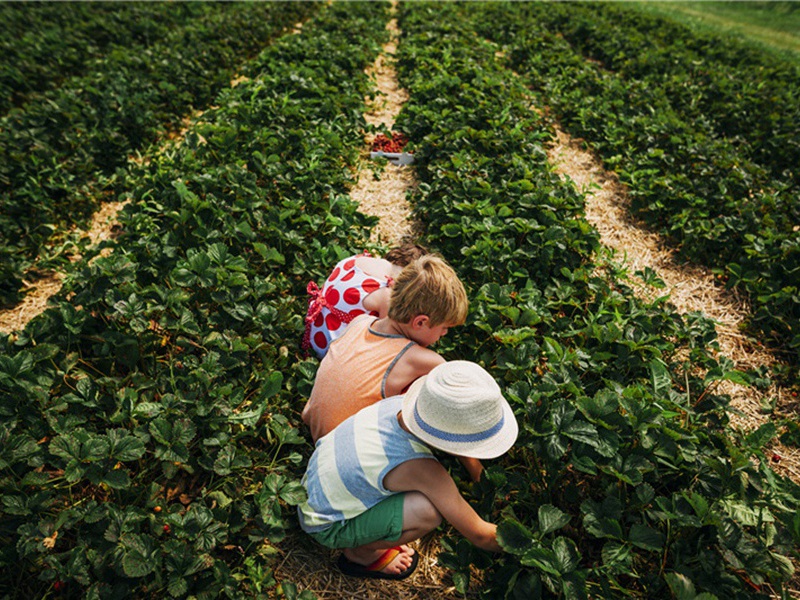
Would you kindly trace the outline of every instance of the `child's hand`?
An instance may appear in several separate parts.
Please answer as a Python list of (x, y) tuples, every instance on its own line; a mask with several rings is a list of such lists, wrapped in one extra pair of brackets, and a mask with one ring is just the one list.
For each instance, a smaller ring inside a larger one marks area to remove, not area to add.
[(483, 471), (482, 463), (477, 459), (466, 457), (459, 457), (460, 461), (467, 471), (470, 477), (473, 482), (479, 482)]

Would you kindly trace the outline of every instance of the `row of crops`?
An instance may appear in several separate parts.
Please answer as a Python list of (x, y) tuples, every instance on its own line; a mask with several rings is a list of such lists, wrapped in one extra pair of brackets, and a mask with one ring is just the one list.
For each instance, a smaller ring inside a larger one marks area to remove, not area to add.
[(739, 288), (752, 303), (751, 334), (773, 344), (790, 365), (787, 375), (796, 379), (800, 353), (800, 170), (800, 69), (796, 64), (724, 38), (697, 35), (685, 27), (611, 3), (526, 3), (510, 7), (504, 4), (485, 5), (479, 33), (502, 45), (508, 53), (508, 65), (519, 73), (569, 132), (586, 139), (629, 188), (633, 211), (668, 237), (686, 259), (713, 267), (733, 287)]
[[(124, 231), (109, 257), (83, 262), (67, 283), (55, 307), (29, 324), (0, 354), (0, 489), (4, 517), (0, 526), (0, 587), (13, 597), (40, 597), (53, 589), (91, 598), (252, 596), (270, 587), (268, 559), (295, 519), (285, 505), (299, 499), (295, 473), (303, 459), (295, 449), (304, 444), (291, 409), (310, 388), (314, 364), (298, 361), (299, 348), (291, 342), (302, 326), (304, 283), (337, 257), (336, 239), (353, 243), (367, 236), (366, 222), (345, 195), (364, 135), (363, 99), (369, 90), (364, 68), (373, 61), (386, 34), (384, 5), (337, 4), (306, 22), (300, 34), (280, 37), (242, 70), (251, 79), (222, 92), (178, 146), (120, 174), (118, 188), (136, 200), (121, 217)], [(268, 3), (276, 20), (297, 6)]]
[(68, 11), (56, 3), (5, 3), (0, 6), (0, 103), (0, 114), (6, 114), (10, 108), (24, 104), (33, 94), (57, 87), (66, 78), (80, 73), (94, 61), (103, 59), (106, 54), (115, 51), (139, 51), (161, 39), (184, 22), (213, 9), (211, 4), (178, 4), (129, 2), (123, 3), (86, 3), (77, 4)]
[(487, 480), (473, 489), (486, 513), (506, 517), (500, 528), (503, 543), (512, 556), (490, 561), (456, 537), (445, 560), (465, 586), (472, 565), (491, 566), (484, 584), (488, 597), (681, 597), (756, 598), (790, 576), (800, 532), (796, 485), (776, 477), (765, 462), (751, 463), (775, 432), (771, 423), (744, 437), (727, 429), (727, 398), (714, 393), (716, 379), (734, 376), (727, 361), (717, 362), (709, 354), (713, 326), (697, 316), (681, 317), (662, 305), (642, 304), (617, 280), (596, 276), (593, 259), (598, 237), (582, 217), (583, 199), (554, 175), (546, 160), (545, 144), (554, 136), (542, 118), (530, 110), (530, 96), (522, 81), (500, 64), (497, 46), (481, 38), (486, 29), (504, 29), (496, 11), (514, 23), (517, 6), (495, 5), (403, 6), (398, 70), (411, 98), (397, 122), (417, 145), (421, 184), (414, 203), (416, 213), (428, 226), (426, 241), (444, 253), (467, 283), (472, 302), (470, 322), (448, 342), (451, 355), (481, 361), (503, 384), (522, 422), (522, 433), (508, 460), (488, 470)]
[[(65, 79), (56, 88), (31, 95), (26, 103), (0, 118), (0, 305), (19, 301), (25, 272), (39, 259), (41, 267), (45, 245), (58, 239), (71, 225), (85, 223), (103, 199), (114, 193), (116, 173), (136, 154), (177, 126), (194, 110), (206, 107), (223, 87), (228, 86), (238, 66), (275, 37), (316, 9), (314, 3), (225, 3), (191, 3), (175, 11), (175, 16), (162, 19), (161, 37), (148, 44), (149, 38), (118, 47), (107, 45), (103, 56), (84, 65), (80, 74)], [(50, 57), (49, 70), (56, 71), (70, 49), (64, 47)], [(115, 13), (137, 19), (136, 4)], [(88, 10), (102, 13), (106, 5), (90, 3)], [(158, 2), (148, 11), (157, 13), (170, 5)], [(69, 26), (60, 34), (66, 41), (74, 34)], [(10, 57), (9, 63), (19, 67), (16, 57)], [(55, 36), (50, 28), (41, 35)]]
[[(4, 343), (0, 352), (0, 481), (0, 595), (37, 598), (54, 591), (76, 597), (275, 597), (277, 583), (289, 599), (302, 593), (291, 581), (275, 581), (273, 569), (283, 541), (297, 528), (293, 506), (303, 498), (300, 477), (312, 447), (299, 418), (318, 363), (300, 350), (308, 279), (321, 280), (337, 259), (363, 248), (375, 219), (361, 214), (347, 195), (364, 149), (364, 101), (374, 90), (363, 70), (375, 60), (387, 35), (388, 3), (254, 3), (246, 10), (267, 10), (275, 32), (257, 58), (237, 67), (245, 80), (209, 99), (214, 107), (195, 120), (178, 146), (147, 149), (141, 165), (121, 161), (103, 187), (112, 198), (133, 199), (121, 215), (122, 234), (79, 262), (50, 309)], [(483, 554), (445, 528), (440, 562), (451, 569), (457, 590), (467, 590), (475, 567), (483, 570), (482, 594), (488, 598), (767, 598), (788, 589), (800, 539), (800, 488), (772, 471), (764, 451), (777, 432), (772, 423), (746, 434), (728, 428), (728, 398), (715, 392), (720, 379), (748, 380), (724, 358), (714, 358), (714, 324), (699, 315), (680, 316), (662, 302), (644, 303), (614, 273), (596, 270), (598, 235), (583, 217), (583, 196), (552, 173), (545, 150), (554, 133), (547, 119), (532, 110), (528, 76), (512, 73), (484, 27), (494, 19), (498, 32), (509, 31), (535, 5), (401, 3), (398, 73), (411, 97), (396, 121), (414, 148), (420, 185), (411, 197), (415, 214), (426, 227), (422, 242), (440, 252), (458, 271), (471, 298), (470, 319), (439, 342), (446, 357), (479, 361), (499, 380), (521, 423), (519, 441), (506, 457), (490, 463), (481, 483), (460, 485), (482, 515), (499, 523), (504, 555)], [(281, 23), (306, 18), (300, 33), (279, 35)], [(158, 110), (173, 120), (186, 112), (165, 107)]]

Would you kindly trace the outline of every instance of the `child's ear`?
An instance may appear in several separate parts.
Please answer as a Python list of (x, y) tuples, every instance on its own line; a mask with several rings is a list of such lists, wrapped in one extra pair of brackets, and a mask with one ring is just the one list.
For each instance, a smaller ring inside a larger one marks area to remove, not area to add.
[(416, 328), (420, 328), (424, 326), (429, 324), (430, 318), (426, 315), (417, 315), (411, 320), (412, 327)]

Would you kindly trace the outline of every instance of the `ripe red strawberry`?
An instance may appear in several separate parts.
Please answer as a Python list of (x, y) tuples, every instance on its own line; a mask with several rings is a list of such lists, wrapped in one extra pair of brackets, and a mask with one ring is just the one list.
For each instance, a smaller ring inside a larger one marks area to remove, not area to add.
[(399, 153), (407, 143), (407, 139), (405, 135), (399, 132), (393, 132), (388, 136), (382, 133), (376, 136), (372, 146), (373, 151), (380, 151), (390, 153)]

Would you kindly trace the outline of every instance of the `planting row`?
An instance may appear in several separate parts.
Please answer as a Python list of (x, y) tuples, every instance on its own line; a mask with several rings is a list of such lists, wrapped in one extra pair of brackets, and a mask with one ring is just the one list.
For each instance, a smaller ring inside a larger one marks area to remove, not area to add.
[(315, 3), (221, 3), (156, 44), (134, 54), (121, 50), (110, 54), (88, 74), (44, 95), (0, 119), (0, 262), (0, 304), (17, 301), (23, 272), (37, 257), (43, 245), (54, 235), (77, 223), (83, 223), (97, 208), (110, 184), (101, 182), (102, 176), (110, 176), (127, 162), (130, 156), (155, 141), (164, 130), (177, 127), (188, 111), (207, 106), (217, 91), (229, 83), (238, 65), (290, 26), (317, 8)]
[[(757, 337), (774, 342), (784, 353), (795, 375), (800, 349), (800, 249), (798, 192), (791, 165), (796, 163), (797, 122), (795, 106), (778, 109), (776, 117), (762, 105), (786, 97), (783, 93), (772, 95), (761, 80), (765, 68), (732, 67), (714, 59), (704, 59), (698, 51), (682, 50), (682, 40), (675, 35), (675, 47), (653, 45), (647, 53), (635, 41), (645, 44), (645, 34), (626, 28), (631, 23), (603, 18), (582, 5), (562, 4), (545, 12), (539, 4), (493, 5), (480, 17), (499, 26), (481, 28), (481, 33), (507, 46), (511, 66), (520, 73), (571, 134), (586, 138), (629, 188), (633, 210), (672, 239), (685, 258), (712, 267), (751, 299), (754, 311), (750, 325)], [(729, 126), (724, 115), (739, 115), (745, 129), (753, 128), (752, 136), (733, 133), (730, 138), (719, 134)], [(672, 63), (664, 77), (649, 74), (648, 64)], [(777, 87), (798, 90), (797, 78), (774, 81)], [(760, 155), (775, 155), (776, 163), (767, 166), (754, 162)], [(604, 59), (619, 72), (596, 63), (602, 46)], [(776, 140), (784, 140), (783, 153), (770, 149)], [(595, 43), (577, 41), (587, 36), (600, 39)], [(739, 86), (739, 95), (721, 89)], [(759, 114), (746, 121), (742, 114)]]
[[(19, 5), (11, 2), (4, 7), (9, 18), (5, 23), (6, 30), (0, 41), (0, 115), (27, 101), (31, 94), (56, 87), (67, 77), (79, 74), (91, 68), (91, 62), (101, 58), (110, 51), (126, 49), (132, 53), (138, 53), (187, 21), (215, 8), (209, 3), (184, 3), (176, 5), (134, 2), (116, 3), (87, 2), (65, 4), (56, 2)], [(28, 18), (24, 21), (13, 17), (23, 14)]]
[(310, 388), (315, 363), (302, 359), (300, 348), (307, 282), (367, 239), (369, 220), (346, 195), (363, 141), (365, 98), (372, 90), (364, 68), (374, 60), (386, 36), (387, 5), (383, 3), (338, 3), (320, 8), (297, 35), (283, 36), (246, 67), (250, 79), (222, 92), (177, 148), (151, 155), (149, 163), (119, 175), (120, 185), (135, 201), (121, 214), (123, 232), (108, 256), (82, 262), (53, 306), (6, 345), (0, 359), (0, 488), (5, 516), (0, 526), (0, 580), (11, 597), (43, 597), (50, 588), (89, 598), (152, 597), (267, 597), (275, 583), (268, 566), (276, 545), (297, 522), (292, 505), (303, 497), (295, 471), (302, 468), (305, 439), (298, 433), (296, 412)]
[(785, 180), (796, 189), (800, 181), (796, 167), (800, 162), (800, 106), (796, 100), (800, 90), (800, 67), (788, 60), (776, 57), (728, 37), (701, 35), (677, 23), (612, 4), (577, 4), (568, 11), (551, 11), (536, 14), (539, 23), (560, 32), (573, 48), (629, 81), (649, 86), (651, 92), (664, 94), (674, 112), (700, 129), (707, 128), (710, 135), (728, 139), (743, 157), (765, 168), (772, 179)]
[(486, 568), (481, 590), (486, 597), (541, 598), (633, 597), (766, 598), (794, 574), (789, 556), (800, 541), (800, 489), (772, 472), (762, 448), (776, 433), (770, 424), (745, 437), (728, 428), (728, 398), (715, 391), (720, 378), (744, 382), (750, 378), (731, 370), (730, 360), (712, 358), (714, 324), (696, 315), (681, 317), (662, 303), (642, 304), (614, 273), (598, 274), (592, 260), (599, 238), (583, 217), (583, 198), (551, 171), (544, 146), (554, 137), (546, 122), (530, 109), (531, 99), (522, 82), (496, 60), (498, 47), (479, 38), (484, 26), (504, 26), (483, 13), (494, 5), (402, 3), (398, 75), (411, 96), (398, 118), (397, 127), (409, 136), (421, 184), (413, 196), (415, 214), (427, 225), (424, 242), (442, 252), (462, 276), (472, 303), (467, 326), (451, 330), (442, 349), (450, 356), (479, 361), (500, 381), (520, 423), (520, 438), (506, 457), (488, 466), (485, 478), (469, 490), (483, 515), (502, 520), (498, 533), (508, 554), (490, 556), (453, 537), (440, 561), (454, 570), (456, 588), (466, 590), (472, 567)]

